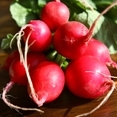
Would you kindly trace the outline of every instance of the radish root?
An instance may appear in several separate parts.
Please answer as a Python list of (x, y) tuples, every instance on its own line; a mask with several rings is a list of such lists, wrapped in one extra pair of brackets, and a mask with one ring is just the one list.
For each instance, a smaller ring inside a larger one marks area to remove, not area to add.
[(29, 34), (27, 38), (25, 43), (24, 54), (23, 54), (21, 46), (21, 39), (22, 33), (25, 28), (29, 26), (31, 27), (33, 25), (27, 25), (22, 28), (21, 29), (19, 32), (19, 34), (17, 38), (17, 45), (20, 56), (20, 60), (23, 64), (26, 72), (28, 82), (31, 93), (31, 97), (32, 97), (34, 101), (39, 107), (43, 105), (44, 102), (38, 99), (37, 95), (34, 89), (33, 84), (31, 80), (31, 77), (30, 76), (28, 67), (27, 62), (27, 54), (30, 46), (35, 42), (31, 43), (31, 45), (28, 45), (29, 38), (31, 34), (31, 31)]
[(35, 108), (27, 108), (21, 107), (11, 104), (8, 100), (7, 98), (6, 100), (6, 95), (15, 83), (11, 81), (12, 82), (9, 82), (3, 90), (3, 92), (1, 96), (4, 102), (10, 107), (16, 109), (24, 110), (25, 111), (30, 111), (28, 110), (33, 111), (37, 111), (43, 113), (43, 111), (39, 109)]
[(110, 90), (105, 97), (99, 104), (100, 105), (98, 105), (93, 109), (89, 112), (85, 113), (75, 116), (76, 117), (80, 117), (87, 116), (91, 114), (97, 110), (105, 103), (106, 103), (106, 102), (112, 94), (115, 88), (115, 84), (112, 80), (112, 85)]
[(117, 78), (116, 76), (112, 76), (104, 74), (99, 71), (84, 71), (86, 72), (93, 73), (97, 73), (104, 76), (105, 77), (113, 78)]
[(117, 69), (117, 63), (111, 60), (109, 60), (111, 61), (106, 63), (107, 66), (111, 66), (116, 69)]
[[(17, 41), (17, 45), (20, 57), (20, 62), (22, 62), (24, 66), (26, 73), (28, 82), (30, 87), (31, 93), (32, 96), (38, 106), (42, 106), (42, 105), (41, 101), (40, 103), (37, 97), (34, 89), (33, 86), (29, 73), (28, 69), (27, 60), (27, 55), (29, 47), (33, 44), (33, 43), (29, 46), (28, 47), (28, 43), (29, 37), (31, 33), (29, 35), (27, 38), (27, 40), (25, 46), (25, 50), (24, 55), (21, 47), (21, 37), (22, 37), (24, 33), (23, 30), (27, 27), (31, 27), (33, 26), (28, 24), (26, 25), (25, 26), (21, 28), (21, 30), (17, 33), (16, 34), (12, 39), (10, 44), (12, 45), (12, 42), (15, 38), (16, 36)], [(37, 111), (43, 113), (43, 111), (39, 109), (35, 108), (25, 108), (17, 106), (12, 104), (6, 99), (6, 95), (7, 93), (12, 87), (15, 83), (11, 81), (12, 82), (9, 82), (3, 90), (2, 97), (3, 101), (10, 107), (16, 109), (18, 109), (28, 111), (32, 110), (33, 111)]]
[[(28, 81), (31, 92), (31, 95), (34, 101), (39, 107), (43, 105), (44, 104), (40, 101), (39, 100), (34, 89), (33, 84), (31, 80), (31, 79), (28, 68), (27, 62), (27, 58), (28, 48), (29, 48), (28, 43), (29, 37), (28, 37), (25, 44), (25, 51), (24, 55), (23, 64), (25, 68)], [(20, 48), (19, 48), (20, 50), (22, 49)], [(30, 36), (30, 35), (29, 34), (29, 36)]]

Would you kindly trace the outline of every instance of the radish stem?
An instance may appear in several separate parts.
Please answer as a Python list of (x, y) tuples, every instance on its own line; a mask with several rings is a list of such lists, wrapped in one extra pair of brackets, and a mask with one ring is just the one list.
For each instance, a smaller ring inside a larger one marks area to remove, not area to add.
[(93, 32), (94, 34), (94, 29), (96, 25), (96, 24), (100, 17), (110, 10), (113, 6), (117, 5), (117, 1), (116, 1), (110, 5), (103, 11), (102, 10), (102, 14), (101, 12), (100, 14), (95, 20), (90, 28), (88, 33), (85, 37), (85, 39), (86, 37), (85, 42), (89, 42), (92, 38)]

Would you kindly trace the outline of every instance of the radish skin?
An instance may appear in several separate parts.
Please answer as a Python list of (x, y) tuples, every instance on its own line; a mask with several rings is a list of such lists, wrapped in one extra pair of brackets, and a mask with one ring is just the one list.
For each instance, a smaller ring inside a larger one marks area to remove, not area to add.
[[(112, 83), (110, 82), (112, 82), (110, 77), (106, 77), (96, 72), (99, 72), (105, 74), (109, 76), (111, 76), (110, 72), (106, 65), (102, 62), (96, 58), (92, 56), (86, 55), (85, 55), (76, 60), (74, 60), (70, 63), (66, 69), (65, 73), (66, 79), (66, 84), (71, 92), (76, 95), (84, 98), (88, 98), (92, 99), (97, 98), (101, 96), (107, 92), (110, 87)], [(85, 71), (91, 71), (94, 73), (87, 72)]]
[(94, 112), (102, 106), (109, 98), (113, 92), (115, 88), (115, 84), (113, 80), (110, 79), (115, 77), (111, 76), (109, 71), (105, 64), (96, 58), (92, 56), (86, 55), (84, 56), (83, 56), (78, 59), (71, 62), (66, 69), (65, 75), (66, 77), (66, 84), (68, 88), (71, 92), (77, 96), (83, 97), (84, 98), (88, 98), (95, 99), (105, 95), (106, 93), (106, 96), (104, 98), (95, 108), (90, 111), (89, 112), (78, 115), (76, 117), (88, 116), (90, 114)]
[[(34, 51), (35, 52), (40, 52), (44, 51), (49, 48), (50, 45), (52, 41), (52, 35), (50, 30), (48, 26), (43, 21), (39, 20), (31, 20), (27, 25), (27, 28), (25, 24), (24, 28), (25, 26), (26, 28), (23, 29), (23, 39), (25, 43), (28, 37), (29, 38), (29, 42), (28, 42), (30, 46), (30, 50)], [(27, 36), (31, 35), (30, 36), (30, 37)]]
[(67, 58), (72, 59), (76, 59), (80, 56), (83, 55), (87, 47), (87, 44), (83, 43), (82, 41), (82, 37), (84, 37), (88, 32), (88, 28), (83, 24), (79, 22), (75, 21), (70, 21), (62, 25), (55, 31), (54, 36), (53, 43), (54, 47), (57, 51), (58, 53)]
[(47, 24), (51, 31), (55, 31), (59, 26), (67, 22), (68, 22), (70, 15), (70, 13), (68, 7), (63, 3), (59, 1), (61, 0), (56, 0), (54, 1), (48, 2), (44, 7), (42, 10), (41, 16), (41, 20), (45, 22)]
[[(59, 65), (58, 65), (55, 63), (50, 61), (47, 61), (40, 63), (37, 67), (30, 72), (31, 79), (33, 84), (33, 87), (38, 98), (38, 105), (40, 101), (40, 105), (38, 106), (42, 106), (45, 103), (51, 102), (56, 99), (60, 95), (63, 90), (65, 82), (65, 77), (63, 72)], [(28, 91), (30, 96), (31, 94), (30, 93), (30, 89), (28, 86)], [(33, 98), (31, 95), (32, 101), (33, 99)], [(36, 103), (34, 99), (35, 104)]]
[(86, 46), (88, 46), (86, 50), (84, 55), (90, 55), (95, 57), (100, 60), (108, 66), (112, 66), (113, 68), (117, 68), (117, 63), (115, 62), (111, 59), (109, 51), (106, 45), (100, 41), (92, 38), (88, 43), (88, 45)]

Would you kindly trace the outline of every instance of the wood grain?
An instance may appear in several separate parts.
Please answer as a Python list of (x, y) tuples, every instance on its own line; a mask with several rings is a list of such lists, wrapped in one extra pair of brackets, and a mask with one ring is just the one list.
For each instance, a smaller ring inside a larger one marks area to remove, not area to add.
[[(96, 106), (98, 105), (101, 100), (96, 99), (94, 100), (85, 99), (77, 97), (70, 93), (66, 86), (63, 92), (58, 99), (41, 107), (42, 110), (44, 110), (44, 114), (41, 114), (37, 112), (31, 112), (17, 111), (8, 107), (0, 98), (0, 117), (74, 117), (79, 114), (90, 111), (92, 109)], [(12, 1), (10, 0), (1, 0), (0, 3), (0, 39), (4, 38), (8, 32), (13, 34), (17, 32), (18, 28), (15, 22), (11, 17), (9, 10), (9, 6)], [(20, 106), (27, 107), (36, 107), (36, 103), (35, 105), (32, 100), (28, 96), (26, 87), (15, 85), (12, 89), (8, 94), (7, 96), (12, 103)], [(99, 109), (89, 116), (87, 117), (116, 117), (117, 115), (117, 91), (115, 90), (107, 102)], [(8, 71), (0, 71), (0, 93), (1, 95), (2, 91), (6, 84), (10, 80), (9, 78)], [(1, 50), (0, 51), (0, 64), (3, 64), (4, 61), (7, 55), (8, 54)], [(113, 75), (117, 75), (117, 71), (115, 69), (111, 69), (112, 76)], [(117, 55), (112, 55), (113, 60), (117, 61)]]

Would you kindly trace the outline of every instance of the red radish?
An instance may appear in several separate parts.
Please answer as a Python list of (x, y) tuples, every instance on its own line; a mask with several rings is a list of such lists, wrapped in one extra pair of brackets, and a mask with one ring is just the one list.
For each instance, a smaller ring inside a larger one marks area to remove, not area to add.
[[(107, 95), (103, 100), (91, 113), (93, 112), (101, 106), (109, 98), (113, 91), (115, 87), (115, 84), (112, 79), (111, 81), (110, 75), (111, 76), (110, 72), (105, 64), (101, 61), (100, 61), (96, 58), (92, 56), (85, 55), (76, 60), (74, 60), (70, 63), (66, 69), (65, 74), (66, 80), (66, 84), (68, 88), (71, 92), (77, 96), (85, 98), (88, 98), (93, 99), (98, 98), (102, 96), (107, 93)], [(80, 117), (79, 115), (78, 117)]]
[(23, 39), (25, 43), (28, 37), (29, 39), (29, 45), (31, 45), (30, 48), (30, 50), (37, 52), (41, 52), (47, 50), (50, 45), (52, 41), (52, 36), (51, 32), (49, 28), (43, 21), (39, 20), (31, 20), (28, 24), (21, 28), (21, 32), (20, 33), (22, 32), (22, 28), (24, 33), (23, 35)]
[(88, 46), (85, 52), (85, 55), (89, 55), (94, 56), (98, 59), (100, 60), (108, 66), (116, 67), (117, 69), (117, 64), (111, 59), (109, 51), (106, 45), (100, 41), (95, 39), (91, 39), (88, 44)]
[[(27, 86), (27, 81), (26, 74), (24, 66), (22, 62), (20, 62), (20, 58), (18, 56), (12, 63), (10, 67), (9, 72), (11, 79), (11, 80), (17, 84), (21, 84)], [(35, 66), (39, 64), (38, 63), (42, 62), (43, 61), (47, 60), (45, 55), (41, 54), (29, 53), (27, 56), (27, 60), (29, 68), (29, 70), (32, 69), (34, 69)]]
[(79, 22), (75, 21), (70, 21), (62, 25), (55, 31), (53, 43), (54, 47), (57, 51), (57, 52), (66, 57), (71, 59), (75, 59), (82, 55), (85, 51), (87, 47), (83, 41), (82, 43), (82, 39), (88, 32), (88, 28), (83, 24)]
[(11, 82), (13, 82), (17, 84), (24, 85), (26, 86), (27, 84), (27, 80), (25, 70), (23, 65), (20, 61), (19, 57), (15, 59), (12, 63), (9, 69), (9, 73), (11, 80)]
[[(90, 42), (91, 41), (93, 32), (96, 24), (99, 18), (104, 14), (111, 8), (117, 4), (117, 2), (115, 2), (112, 4), (103, 11), (96, 19), (89, 30), (89, 32), (88, 33), (88, 29), (80, 23), (78, 24), (79, 23), (75, 23), (72, 21), (65, 24), (64, 24), (57, 29), (54, 35), (54, 46), (57, 51), (64, 56), (70, 59), (76, 59), (85, 54), (87, 54), (91, 55), (92, 52), (90, 52), (95, 50), (95, 54), (92, 54), (97, 56), (95, 57), (99, 57), (100, 61), (102, 58), (102, 61), (108, 65), (112, 65), (112, 66), (117, 68), (117, 64), (110, 59), (110, 56), (108, 48), (103, 44), (99, 42), (94, 41)], [(103, 55), (104, 58), (100, 57)], [(79, 24), (79, 30), (78, 28), (77, 30), (78, 26)], [(98, 42), (98, 47), (96, 46)], [(99, 52), (103, 50), (103, 52)], [(73, 27), (73, 24), (75, 25)], [(96, 48), (91, 48), (94, 47)], [(76, 26), (75, 24), (77, 24)], [(86, 52), (87, 51), (89, 52)], [(105, 55), (107, 56), (104, 56)]]
[[(69, 88), (75, 95), (86, 98), (96, 98), (101, 96), (107, 92), (110, 88), (112, 84), (111, 78), (107, 78), (99, 74), (97, 74), (97, 71), (101, 73), (105, 74), (109, 76), (111, 75), (108, 69), (105, 64), (100, 61), (97, 59), (91, 56), (90, 56), (86, 55), (88, 56), (83, 56), (78, 59), (71, 62), (68, 66), (66, 70), (66, 83)], [(92, 71), (95, 73), (88, 73), (85, 71)]]
[(47, 57), (42, 53), (35, 53), (29, 52), (27, 55), (27, 61), (29, 69), (30, 70), (34, 69), (34, 67), (35, 67), (40, 63), (47, 60)]
[[(17, 57), (12, 63), (9, 69), (9, 74), (11, 78), (11, 80), (4, 89), (2, 94), (2, 98), (5, 103), (9, 106), (16, 109), (29, 110), (31, 109), (29, 108), (30, 109), (26, 108), (22, 108), (14, 105), (7, 101), (6, 96), (7, 92), (11, 89), (14, 84), (17, 84), (27, 86), (27, 78), (25, 68), (23, 64), (23, 62), (22, 64), (19, 57)], [(29, 70), (31, 70), (35, 68), (36, 66), (37, 65), (43, 61), (47, 60), (45, 56), (46, 55), (41, 54), (29, 53), (27, 57), (29, 58), (27, 59)], [(41, 112), (40, 110), (36, 109), (32, 109), (30, 110), (35, 110)]]
[[(34, 68), (36, 69), (31, 70), (30, 74), (33, 85), (34, 91), (35, 89), (36, 97), (38, 98), (38, 102), (35, 102), (35, 98), (34, 100), (33, 97), (31, 97), (38, 106), (41, 106), (45, 103), (50, 102), (56, 99), (61, 93), (64, 87), (65, 81), (64, 73), (62, 69), (61, 69), (59, 65), (58, 65), (54, 62), (50, 61), (46, 61), (41, 63), (36, 67)], [(33, 96), (30, 93), (30, 89), (28, 86), (28, 89), (29, 95)]]
[(65, 23), (69, 20), (70, 14), (68, 7), (63, 3), (59, 1), (61, 0), (56, 0), (54, 1), (48, 2), (44, 7), (42, 10), (41, 16), (41, 20), (45, 22), (49, 27), (51, 31), (55, 31), (59, 26)]
[(18, 50), (15, 50), (11, 52), (6, 59), (3, 66), (3, 69), (8, 70), (9, 70), (9, 68), (11, 64), (16, 57), (19, 57), (19, 53)]

